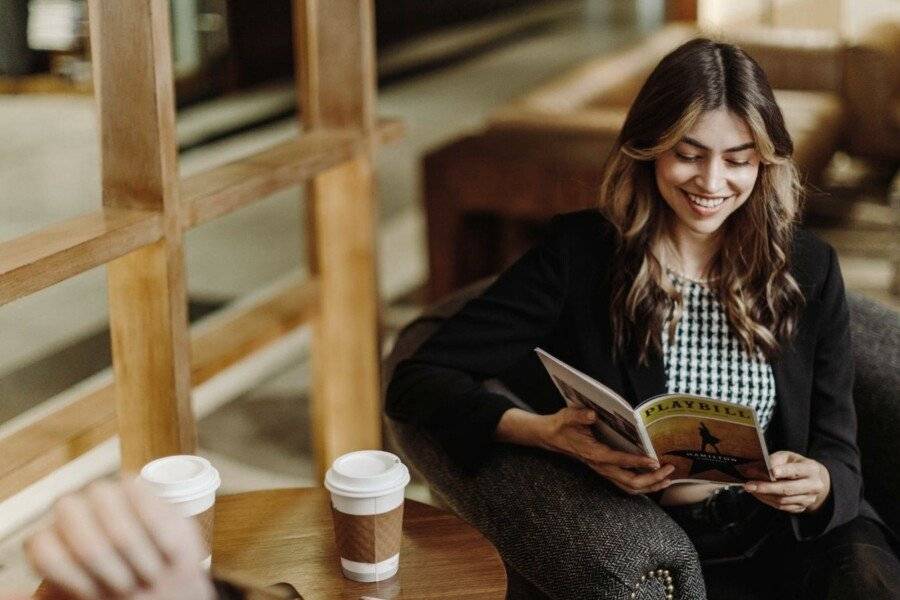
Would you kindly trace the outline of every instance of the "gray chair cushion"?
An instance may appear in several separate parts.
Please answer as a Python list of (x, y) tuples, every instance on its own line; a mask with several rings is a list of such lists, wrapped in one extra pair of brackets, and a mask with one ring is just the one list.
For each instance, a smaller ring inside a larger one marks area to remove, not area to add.
[(900, 534), (900, 513), (896, 510), (900, 500), (900, 470), (896, 465), (900, 450), (900, 349), (900, 314), (885, 306), (855, 294), (850, 294), (851, 328), (855, 368), (854, 396), (858, 415), (859, 432), (858, 437), (861, 454), (865, 496), (892, 530)]
[[(388, 433), (406, 461), (426, 476), (433, 492), (455, 512), (481, 531), (497, 548), (504, 560), (535, 589), (551, 598), (581, 598), (616, 599), (629, 598), (641, 576), (651, 570), (668, 569), (674, 581), (675, 598), (696, 600), (705, 598), (702, 576), (694, 547), (683, 531), (660, 509), (645, 496), (629, 496), (617, 490), (581, 464), (558, 455), (527, 448), (499, 444), (475, 474), (457, 468), (426, 431), (388, 419)], [(667, 595), (657, 580), (643, 585), (637, 598), (662, 600)]]

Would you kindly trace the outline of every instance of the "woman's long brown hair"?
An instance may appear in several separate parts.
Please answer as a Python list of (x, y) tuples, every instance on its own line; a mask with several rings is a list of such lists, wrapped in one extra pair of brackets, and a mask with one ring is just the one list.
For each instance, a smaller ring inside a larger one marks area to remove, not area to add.
[(709, 281), (722, 303), (732, 328), (749, 354), (774, 358), (795, 329), (804, 298), (789, 270), (793, 232), (800, 208), (801, 188), (792, 159), (793, 144), (772, 91), (760, 66), (737, 46), (699, 38), (686, 43), (663, 58), (643, 86), (633, 104), (606, 165), (599, 198), (600, 209), (615, 226), (618, 236), (618, 250), (613, 262), (611, 310), (616, 355), (644, 363), (651, 352), (662, 353), (661, 333), (668, 320), (670, 339), (681, 315), (682, 299), (670, 281), (655, 251), (663, 245), (670, 219), (676, 218), (661, 196), (655, 181), (655, 159), (676, 145), (703, 112), (725, 108), (746, 120), (761, 158), (756, 184), (748, 200), (723, 223), (722, 245), (709, 268)]

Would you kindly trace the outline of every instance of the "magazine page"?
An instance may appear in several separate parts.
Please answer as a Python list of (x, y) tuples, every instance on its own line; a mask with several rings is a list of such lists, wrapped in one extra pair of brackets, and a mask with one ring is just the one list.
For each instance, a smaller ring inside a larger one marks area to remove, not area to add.
[(674, 464), (675, 470), (670, 477), (673, 481), (700, 481), (724, 483), (736, 483), (752, 480), (772, 480), (768, 452), (753, 408), (701, 396), (678, 394), (668, 394), (650, 399), (637, 409), (661, 464)]
[(646, 455), (656, 458), (642, 425), (631, 406), (620, 396), (603, 384), (584, 374), (539, 348), (535, 348), (536, 352), (568, 406), (590, 408), (596, 413), (597, 419), (592, 427), (598, 440), (614, 448), (631, 453)]

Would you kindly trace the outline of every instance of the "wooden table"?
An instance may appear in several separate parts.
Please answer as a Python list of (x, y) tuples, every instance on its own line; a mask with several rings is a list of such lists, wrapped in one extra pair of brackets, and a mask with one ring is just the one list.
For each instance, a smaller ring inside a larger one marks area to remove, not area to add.
[(411, 500), (406, 500), (399, 573), (391, 579), (378, 583), (361, 583), (348, 580), (341, 573), (338, 554), (334, 543), (329, 493), (321, 488), (260, 491), (220, 497), (216, 503), (213, 548), (213, 568), (245, 575), (261, 582), (272, 584), (283, 581), (293, 584), (306, 600), (333, 599), (359, 600), (362, 595), (385, 600), (419, 598), (503, 600), (506, 593), (506, 576), (502, 560), (494, 547), (476, 530), (452, 514)]

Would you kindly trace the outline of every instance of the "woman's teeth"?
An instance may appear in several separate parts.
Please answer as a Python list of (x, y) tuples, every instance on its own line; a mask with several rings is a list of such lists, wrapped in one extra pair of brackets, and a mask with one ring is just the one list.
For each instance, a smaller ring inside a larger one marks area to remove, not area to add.
[(686, 193), (691, 202), (699, 206), (706, 208), (715, 208), (721, 205), (727, 199), (726, 197), (706, 198)]

